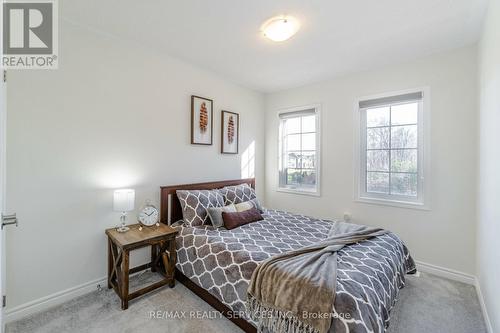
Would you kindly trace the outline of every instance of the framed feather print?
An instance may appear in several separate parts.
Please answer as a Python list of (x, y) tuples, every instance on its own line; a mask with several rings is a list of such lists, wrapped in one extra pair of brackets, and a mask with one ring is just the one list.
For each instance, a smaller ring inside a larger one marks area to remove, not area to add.
[(239, 114), (233, 112), (225, 111), (221, 111), (221, 153), (226, 154), (238, 154), (239, 136)]
[(206, 145), (212, 145), (213, 133), (213, 100), (193, 95), (191, 98), (191, 144)]

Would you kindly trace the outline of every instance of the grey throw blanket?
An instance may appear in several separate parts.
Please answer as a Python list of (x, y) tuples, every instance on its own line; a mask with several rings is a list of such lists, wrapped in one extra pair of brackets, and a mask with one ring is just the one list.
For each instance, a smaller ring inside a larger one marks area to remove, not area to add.
[(270, 332), (281, 333), (289, 332), (298, 333), (326, 333), (331, 325), (333, 304), (335, 299), (337, 252), (346, 245), (357, 243), (389, 232), (382, 229), (340, 222), (334, 222), (327, 238), (317, 244), (269, 258), (258, 266), (253, 273), (248, 290), (247, 309), (251, 318), (257, 321), (259, 332), (266, 327)]

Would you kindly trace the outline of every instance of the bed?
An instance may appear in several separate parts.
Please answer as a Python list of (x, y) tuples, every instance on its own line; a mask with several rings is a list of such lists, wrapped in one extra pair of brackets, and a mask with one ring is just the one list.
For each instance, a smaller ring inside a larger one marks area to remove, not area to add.
[[(248, 286), (253, 272), (259, 263), (275, 255), (307, 246), (324, 239), (332, 225), (332, 221), (314, 218), (271, 209), (266, 209), (263, 214), (264, 220), (245, 225), (232, 230), (217, 229), (209, 225), (190, 227), (178, 225), (176, 279), (182, 283), (231, 320), (246, 332), (256, 332), (256, 324), (247, 316), (245, 305)], [(396, 301), (399, 290), (405, 283), (405, 274), (415, 272), (415, 265), (406, 247), (396, 235), (391, 232), (356, 244), (347, 246), (338, 252), (336, 295), (334, 306), (332, 310), (332, 324), (329, 332), (384, 332), (389, 324), (390, 312)], [(255, 179), (237, 180), (161, 187), (161, 222), (169, 224), (182, 219), (182, 210), (176, 195), (176, 190), (214, 189), (246, 183), (255, 189)]]

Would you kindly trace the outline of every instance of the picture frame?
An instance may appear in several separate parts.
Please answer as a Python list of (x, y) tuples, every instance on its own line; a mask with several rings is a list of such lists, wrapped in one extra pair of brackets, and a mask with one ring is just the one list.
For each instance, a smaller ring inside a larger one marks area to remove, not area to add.
[(200, 145), (213, 145), (213, 100), (195, 95), (191, 95), (191, 144)]
[(221, 110), (221, 154), (239, 154), (239, 114), (234, 112), (227, 111)]

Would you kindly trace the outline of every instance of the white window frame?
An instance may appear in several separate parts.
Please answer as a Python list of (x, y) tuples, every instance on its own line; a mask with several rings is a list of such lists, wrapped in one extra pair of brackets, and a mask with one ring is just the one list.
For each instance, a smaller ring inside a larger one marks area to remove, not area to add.
[[(430, 210), (430, 185), (431, 183), (430, 166), (430, 90), (427, 86), (422, 88), (411, 89), (367, 96), (357, 99), (355, 104), (354, 121), (355, 126), (354, 151), (354, 159), (355, 171), (354, 175), (355, 199), (356, 202), (391, 206), (403, 208)], [(419, 92), (423, 93), (422, 99), (419, 103), (418, 128), (418, 196), (414, 199), (409, 197), (384, 194), (366, 193), (366, 118), (366, 113), (359, 106), (360, 102), (375, 99), (386, 98)]]
[[(277, 178), (277, 192), (281, 192), (295, 194), (313, 196), (321, 196), (321, 104), (310, 104), (312, 105), (307, 105), (287, 108), (278, 110), (276, 115), (278, 119), (278, 159)], [(281, 187), (280, 180), (280, 171), (282, 167), (283, 159), (283, 154), (281, 124), (280, 114), (304, 111), (315, 109), (316, 119), (316, 191), (312, 191), (302, 190), (298, 188), (285, 187)]]

